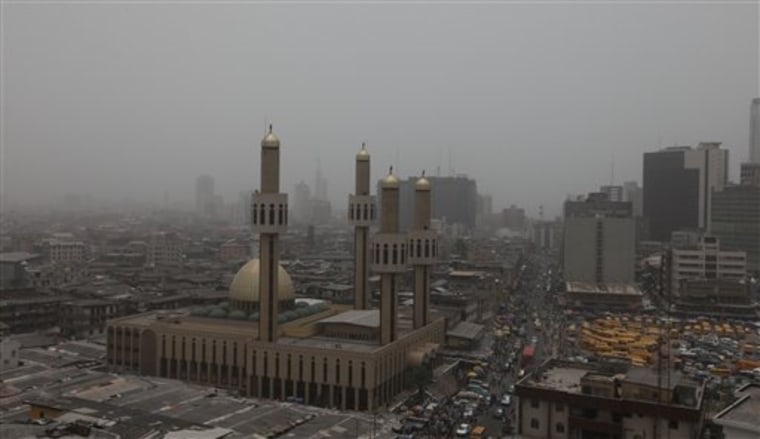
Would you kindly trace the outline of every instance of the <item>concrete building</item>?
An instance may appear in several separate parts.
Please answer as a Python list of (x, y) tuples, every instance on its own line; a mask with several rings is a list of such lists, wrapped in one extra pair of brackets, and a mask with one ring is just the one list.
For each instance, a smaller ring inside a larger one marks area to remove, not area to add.
[(311, 194), (309, 186), (303, 180), (294, 186), (293, 218), (293, 222), (305, 224), (310, 221), (311, 213)]
[[(688, 300), (693, 293), (689, 291), (689, 282), (698, 281), (706, 281), (711, 283), (715, 292), (711, 294), (717, 299), (720, 294), (719, 289), (715, 288), (719, 281), (727, 281), (737, 283), (744, 281), (746, 277), (746, 254), (742, 251), (721, 249), (720, 240), (712, 236), (704, 236), (698, 246), (692, 247), (673, 248), (668, 252), (663, 268), (662, 285), (674, 300)], [(747, 294), (745, 285), (745, 295)]]
[(506, 227), (513, 230), (524, 230), (526, 223), (526, 216), (524, 208), (519, 208), (514, 205), (512, 205), (508, 208), (503, 209), (502, 214), (502, 221), (501, 226)]
[(27, 268), (33, 265), (38, 265), (42, 258), (41, 255), (27, 252), (5, 252), (0, 254), (0, 291), (24, 288), (30, 285), (30, 280), (28, 279)]
[(738, 399), (737, 399), (713, 417), (713, 422), (722, 427), (723, 437), (727, 439), (755, 439), (760, 437), (760, 422), (758, 422), (758, 415), (760, 412), (760, 385), (749, 383), (740, 388), (737, 393)]
[(600, 192), (606, 194), (609, 201), (618, 202), (627, 201), (624, 198), (624, 187), (617, 185), (601, 185), (599, 191)]
[(172, 232), (157, 232), (152, 234), (148, 243), (146, 262), (149, 267), (162, 270), (176, 270), (182, 267), (183, 263), (182, 247), (182, 243), (178, 235)]
[(59, 324), (61, 331), (61, 335), (70, 338), (76, 338), (87, 337), (104, 334), (107, 321), (123, 315), (126, 308), (125, 304), (113, 300), (93, 299), (74, 300), (61, 303)]
[(561, 221), (556, 220), (554, 221), (532, 221), (530, 224), (530, 239), (533, 244), (542, 249), (559, 249), (562, 242), (562, 235), (563, 225)]
[(626, 202), (615, 202), (607, 200), (605, 194), (590, 194), (586, 201), (566, 201), (565, 208), (562, 259), (564, 279), (569, 282), (606, 283), (629, 283), (634, 281), (635, 250), (636, 246), (636, 222), (631, 216), (631, 204)]
[(572, 363), (554, 360), (550, 360), (517, 383), (515, 393), (518, 397), (517, 419), (519, 433), (526, 438), (541, 438), (570, 439), (593, 438), (605, 439), (626, 438), (644, 439), (649, 438), (696, 439), (701, 437), (704, 411), (703, 402), (704, 386), (689, 380), (678, 372), (671, 370), (669, 379), (661, 378), (654, 370), (625, 365)]
[(709, 229), (712, 194), (723, 189), (727, 183), (728, 169), (728, 151), (721, 148), (718, 142), (700, 143), (696, 149), (686, 146), (671, 147), (644, 154), (643, 175), (643, 214), (649, 221), (650, 239), (664, 242), (670, 240), (670, 235), (674, 230), (694, 228)]
[(46, 243), (46, 249), (50, 262), (54, 264), (65, 265), (75, 265), (82, 264), (86, 258), (86, 247), (84, 243), (80, 241), (76, 241), (52, 239)]
[(740, 170), (740, 184), (744, 185), (760, 187), (760, 163), (742, 163)]
[(279, 192), (279, 141), (271, 130), (261, 142), (262, 165), (261, 190), (253, 197), (253, 230), (259, 234), (261, 256), (242, 267), (230, 285), (229, 301), (218, 306), (197, 308), (189, 312), (153, 312), (111, 320), (107, 332), (107, 357), (110, 370), (139, 372), (144, 375), (181, 379), (233, 390), (252, 397), (277, 399), (300, 398), (306, 403), (343, 409), (371, 411), (390, 402), (407, 384), (406, 372), (409, 367), (432, 367), (436, 352), (444, 342), (445, 320), (431, 312), (428, 324), (415, 329), (413, 323), (399, 318), (396, 308), (396, 275), (406, 271), (410, 237), (398, 232), (398, 180), (391, 173), (382, 180), (383, 206), (379, 232), (372, 241), (370, 266), (381, 276), (381, 310), (353, 309), (349, 306), (302, 302), (294, 298), (291, 278), (279, 264), (279, 236), (288, 226), (287, 195)]
[(747, 257), (747, 270), (754, 273), (760, 273), (760, 185), (742, 185), (727, 186), (721, 191), (713, 194), (713, 203), (711, 213), (712, 222), (710, 233), (719, 238), (723, 248), (744, 251)]
[(752, 163), (760, 163), (760, 98), (754, 98), (751, 103), (750, 116), (750, 131), (749, 154), (749, 161)]

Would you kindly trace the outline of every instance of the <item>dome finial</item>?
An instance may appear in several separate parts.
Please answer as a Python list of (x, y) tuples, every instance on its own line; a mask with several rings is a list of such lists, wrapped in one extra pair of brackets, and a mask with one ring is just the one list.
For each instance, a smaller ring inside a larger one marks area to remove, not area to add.
[(389, 174), (392, 175), (393, 173), (393, 165), (390, 165), (389, 168)]
[(272, 133), (273, 129), (273, 125), (270, 123), (268, 127), (268, 132), (271, 133)]
[(421, 176), (424, 178), (425, 176), (425, 170), (422, 170)]

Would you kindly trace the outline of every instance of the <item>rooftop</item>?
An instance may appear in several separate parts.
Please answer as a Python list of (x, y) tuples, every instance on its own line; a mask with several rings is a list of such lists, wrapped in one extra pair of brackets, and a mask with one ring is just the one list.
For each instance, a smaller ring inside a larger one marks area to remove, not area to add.
[(464, 321), (462, 321), (453, 328), (447, 331), (445, 335), (455, 337), (468, 339), (473, 340), (479, 338), (485, 326), (482, 325)]
[(378, 328), (380, 324), (379, 310), (350, 310), (321, 320), (320, 323), (326, 324), (335, 323), (347, 324), (365, 327)]
[(760, 424), (758, 424), (758, 414), (760, 414), (760, 385), (756, 384), (749, 384), (740, 389), (739, 394), (739, 399), (718, 413), (714, 418), (715, 422), (724, 426), (760, 434)]
[(15, 263), (22, 262), (27, 260), (36, 258), (41, 255), (37, 254), (26, 252), (5, 252), (0, 254), (0, 262), (4, 262)]
[(641, 296), (642, 292), (634, 284), (622, 283), (606, 283), (600, 284), (588, 282), (579, 282), (566, 282), (566, 286), (567, 292), (574, 293), (587, 293), (606, 294), (629, 295)]

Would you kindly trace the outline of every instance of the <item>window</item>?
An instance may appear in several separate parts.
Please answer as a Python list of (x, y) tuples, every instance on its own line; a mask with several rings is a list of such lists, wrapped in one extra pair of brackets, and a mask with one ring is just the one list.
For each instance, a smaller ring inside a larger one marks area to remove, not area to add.
[(533, 399), (531, 401), (531, 407), (534, 408), (539, 408), (540, 401)]
[(676, 421), (671, 420), (668, 425), (669, 427), (669, 429), (677, 430), (679, 427), (678, 422)]
[(539, 427), (539, 423), (538, 419), (534, 418), (532, 418), (530, 422), (530, 427), (534, 429), (538, 429)]
[(559, 433), (564, 433), (565, 429), (563, 424), (561, 423), (557, 423), (555, 427), (556, 432)]

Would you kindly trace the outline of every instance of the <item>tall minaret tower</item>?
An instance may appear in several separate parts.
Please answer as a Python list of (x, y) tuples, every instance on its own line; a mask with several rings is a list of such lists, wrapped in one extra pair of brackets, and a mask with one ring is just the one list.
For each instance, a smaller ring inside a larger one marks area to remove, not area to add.
[(399, 181), (392, 173), (392, 166), (390, 172), (381, 182), (381, 207), (380, 228), (372, 244), (373, 269), (381, 275), (380, 326), (380, 341), (383, 345), (395, 341), (397, 337), (397, 312), (396, 275), (406, 270), (406, 237), (399, 233)]
[(368, 309), (368, 263), (369, 249), (368, 244), (369, 228), (375, 218), (375, 199), (370, 194), (370, 156), (363, 142), (362, 148), (356, 156), (356, 179), (355, 194), (349, 196), (348, 218), (350, 223), (355, 226), (355, 255), (354, 278), (355, 309)]
[(280, 141), (272, 131), (271, 124), (268, 133), (261, 142), (261, 189), (253, 194), (252, 217), (253, 232), (259, 234), (260, 240), (259, 295), (260, 299), (259, 340), (269, 342), (275, 342), (278, 336), (278, 309), (279, 303), (278, 294), (279, 288), (278, 281), (279, 259), (279, 234), (285, 232), (287, 228), (288, 216), (287, 194), (279, 193), (279, 170)]
[(423, 327), (429, 322), (429, 269), (437, 257), (437, 237), (435, 232), (430, 230), (431, 210), (431, 183), (426, 179), (423, 170), (422, 177), (418, 179), (415, 185), (415, 196), (414, 221), (412, 230), (409, 234), (409, 264), (414, 267), (414, 305), (413, 324), (414, 330)]

